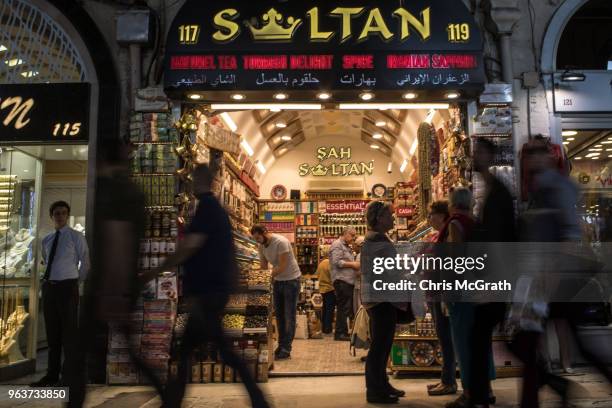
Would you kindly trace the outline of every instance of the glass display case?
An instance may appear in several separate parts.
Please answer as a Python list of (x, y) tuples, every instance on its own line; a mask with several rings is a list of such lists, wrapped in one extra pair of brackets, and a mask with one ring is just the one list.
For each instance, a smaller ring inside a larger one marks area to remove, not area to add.
[(1, 373), (12, 366), (33, 364), (36, 354), (35, 340), (38, 312), (38, 287), (37, 283), (39, 259), (37, 233), (42, 171), (41, 161), (15, 148), (1, 147), (0, 152), (0, 377), (7, 377)]

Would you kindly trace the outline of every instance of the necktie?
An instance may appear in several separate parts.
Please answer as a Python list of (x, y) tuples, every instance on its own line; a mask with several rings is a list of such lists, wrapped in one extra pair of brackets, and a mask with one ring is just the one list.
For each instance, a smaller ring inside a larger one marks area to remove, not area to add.
[(58, 229), (55, 234), (51, 249), (48, 260), (47, 265), (44, 276), (43, 275), (43, 280), (49, 280), (53, 261), (55, 256), (59, 239), (60, 233)]

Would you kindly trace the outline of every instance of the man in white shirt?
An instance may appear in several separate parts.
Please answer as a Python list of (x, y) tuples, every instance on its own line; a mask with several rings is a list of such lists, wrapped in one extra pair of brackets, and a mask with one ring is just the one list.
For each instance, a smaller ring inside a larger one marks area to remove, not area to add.
[(279, 346), (275, 353), (275, 359), (289, 359), (295, 334), (297, 304), (300, 288), (300, 281), (301, 273), (290, 242), (283, 236), (270, 233), (264, 225), (258, 224), (251, 227), (251, 235), (259, 244), (259, 252), (262, 269), (267, 269), (270, 262), (273, 267), (272, 273), (274, 306), (279, 334)]
[[(57, 385), (61, 379), (63, 384), (70, 384), (73, 375), (79, 375), (75, 372), (76, 366), (76, 359), (79, 352), (78, 347), (78, 321), (79, 283), (84, 281), (90, 266), (88, 246), (83, 234), (70, 228), (67, 224), (70, 213), (70, 205), (63, 201), (57, 201), (52, 204), (49, 211), (54, 224), (55, 231), (42, 238), (42, 254), (46, 267), (42, 281), (42, 300), (48, 347), (48, 366), (46, 375), (30, 386), (47, 387)], [(64, 354), (64, 363), (61, 362), (62, 350)]]

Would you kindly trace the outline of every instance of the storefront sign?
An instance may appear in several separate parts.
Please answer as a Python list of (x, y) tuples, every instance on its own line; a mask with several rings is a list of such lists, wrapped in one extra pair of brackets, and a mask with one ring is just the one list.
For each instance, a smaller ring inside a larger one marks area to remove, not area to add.
[[(299, 165), (299, 176), (341, 176), (339, 177), (347, 176), (372, 175), (374, 168), (374, 161), (364, 162), (357, 162), (351, 161), (351, 147), (339, 147), (331, 146), (329, 147), (318, 147), (316, 157), (319, 162), (315, 164), (303, 163)], [(329, 161), (334, 159), (334, 163)]]
[(0, 142), (22, 143), (52, 143), (87, 142), (89, 134), (89, 116), (90, 94), (89, 84), (81, 83), (63, 83), (61, 84), (26, 84), (4, 85), (0, 86)]
[(165, 87), (170, 90), (272, 90), (280, 88), (302, 90), (324, 89), (329, 90), (395, 90), (419, 88), (440, 89), (481, 88), (485, 80), (482, 59), (482, 38), (480, 30), (463, 2), (455, 0), (413, 0), (403, 3), (370, 0), (289, 2), (229, 0), (214, 5), (197, 0), (188, 0), (179, 12), (170, 29), (167, 41)]
[(368, 200), (344, 200), (340, 201), (325, 201), (325, 209), (326, 213), (360, 213), (365, 211), (366, 207), (369, 202)]
[(396, 210), (396, 215), (399, 217), (411, 217), (414, 213), (414, 208), (412, 207), (397, 207)]
[(573, 164), (572, 175), (583, 189), (612, 189), (612, 160), (607, 161), (590, 161), (586, 162), (582, 161), (575, 161)]

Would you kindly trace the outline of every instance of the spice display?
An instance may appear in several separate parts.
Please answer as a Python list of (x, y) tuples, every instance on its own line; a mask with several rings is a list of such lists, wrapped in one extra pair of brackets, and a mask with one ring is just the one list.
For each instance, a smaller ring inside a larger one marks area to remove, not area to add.
[(245, 316), (240, 314), (226, 314), (223, 318), (223, 325), (224, 329), (231, 330), (241, 330), (244, 326)]
[(268, 324), (268, 320), (267, 316), (263, 315), (249, 315), (245, 317), (244, 328), (266, 328)]
[(248, 294), (247, 304), (248, 306), (263, 307), (268, 307), (271, 301), (271, 297), (269, 293), (263, 292), (253, 292)]
[(247, 294), (232, 294), (229, 298), (226, 308), (231, 309), (243, 309), (246, 307), (247, 303)]
[(271, 272), (266, 270), (252, 270), (248, 277), (248, 287), (260, 287), (265, 289), (269, 288), (271, 280)]

